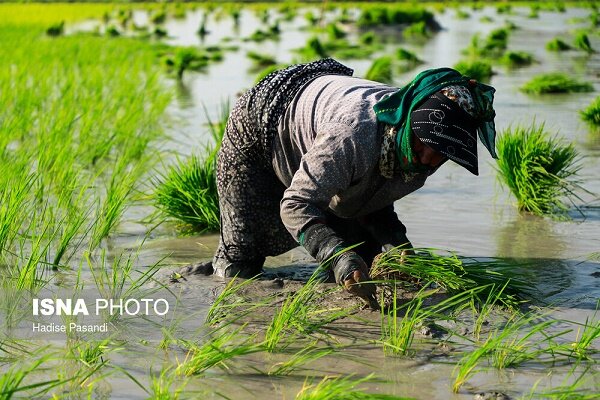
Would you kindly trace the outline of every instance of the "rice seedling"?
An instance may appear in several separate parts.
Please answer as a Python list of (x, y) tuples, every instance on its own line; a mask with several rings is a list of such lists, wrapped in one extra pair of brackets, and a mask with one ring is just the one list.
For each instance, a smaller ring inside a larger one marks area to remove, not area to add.
[(570, 93), (589, 92), (593, 91), (593, 87), (591, 83), (575, 79), (562, 72), (554, 72), (536, 75), (533, 79), (521, 86), (520, 90), (526, 93), (540, 95), (538, 94), (555, 93)]
[(584, 110), (580, 111), (580, 115), (583, 121), (585, 121), (591, 128), (596, 129), (600, 129), (600, 96), (597, 96)]
[(177, 376), (171, 368), (163, 368), (158, 375), (150, 373), (149, 397), (146, 400), (178, 400), (183, 393), (187, 381), (180, 382), (181, 378)]
[(579, 198), (574, 191), (580, 188), (577, 176), (579, 169), (579, 155), (572, 144), (566, 144), (557, 137), (552, 137), (545, 131), (544, 124), (534, 125), (527, 127), (518, 127), (506, 130), (499, 138), (497, 145), (499, 159), (496, 167), (499, 181), (508, 187), (517, 200), (518, 209), (538, 215), (549, 215), (557, 217), (564, 217), (568, 208), (565, 199), (572, 203)]
[(425, 38), (429, 36), (429, 31), (428, 33), (426, 22), (420, 21), (421, 22), (416, 22), (412, 24), (407, 27), (402, 31), (402, 35), (406, 38), (413, 38), (418, 37)]
[[(590, 389), (584, 387), (586, 383), (586, 378), (590, 376), (589, 371), (590, 367), (589, 366), (581, 373), (569, 384), (565, 384), (541, 391), (537, 390), (537, 382), (528, 395), (522, 397), (522, 400), (530, 400), (536, 398), (554, 400), (595, 400), (598, 396), (597, 389), (593, 388), (593, 382)], [(570, 373), (567, 378), (571, 377), (575, 371), (577, 364)]]
[(393, 82), (393, 70), (392, 66), (393, 62), (391, 56), (383, 56), (374, 60), (366, 73), (365, 77), (366, 79), (388, 84)]
[(294, 354), (285, 361), (275, 364), (268, 370), (267, 375), (274, 376), (286, 376), (296, 371), (301, 367), (311, 362), (331, 354), (336, 350), (329, 348), (321, 348), (313, 344), (303, 348)]
[(228, 332), (222, 330), (223, 328), (213, 332), (214, 337), (210, 337), (208, 341), (200, 345), (195, 343), (184, 341), (182, 342), (188, 351), (186, 357), (183, 361), (178, 363), (175, 373), (179, 375), (189, 376), (202, 374), (207, 370), (214, 367), (218, 367), (225, 370), (229, 368), (228, 363), (231, 359), (258, 352), (263, 351), (262, 346), (253, 342), (254, 337), (250, 337), (243, 335), (244, 326)]
[(465, 382), (475, 373), (483, 360), (487, 360), (491, 366), (500, 369), (518, 366), (527, 361), (536, 359), (544, 354), (553, 352), (557, 345), (552, 341), (555, 337), (566, 333), (561, 332), (552, 336), (545, 333), (547, 329), (558, 322), (557, 320), (543, 320), (539, 322), (540, 316), (535, 314), (513, 314), (502, 327), (497, 328), (488, 335), (485, 341), (479, 345), (472, 351), (465, 354), (457, 364), (455, 368), (455, 378), (452, 389), (456, 393)]
[(470, 61), (466, 60), (463, 60), (454, 65), (454, 69), (478, 81), (484, 82), (488, 82), (493, 74), (492, 66), (489, 62), (482, 60), (474, 60)]
[(331, 40), (335, 40), (344, 38), (347, 34), (335, 23), (330, 23), (325, 28), (328, 35)]
[(32, 383), (25, 383), (26, 378), (38, 371), (41, 365), (50, 359), (50, 355), (45, 355), (30, 363), (29, 365), (22, 366), (18, 363), (14, 364), (5, 372), (0, 377), (0, 399), (4, 400), (8, 400), (14, 397), (19, 397), (36, 398), (45, 394), (54, 387), (62, 384), (65, 382), (58, 379), (39, 381)]
[[(381, 313), (381, 336), (380, 340), (385, 354), (400, 354), (404, 355), (408, 354), (410, 348), (413, 340), (417, 325), (421, 324), (429, 315), (428, 311), (423, 309), (423, 305), (424, 297), (432, 293), (425, 293), (423, 288), (418, 292), (414, 298), (403, 307), (405, 309), (403, 317), (399, 320), (397, 301), (397, 292), (395, 284), (394, 286), (391, 309), (388, 313), (382, 306)], [(380, 303), (384, 303), (383, 297)]]
[(266, 329), (263, 344), (264, 349), (269, 352), (284, 349), (297, 339), (321, 331), (323, 327), (331, 322), (348, 315), (352, 312), (354, 308), (342, 309), (332, 309), (322, 308), (320, 299), (327, 296), (330, 292), (320, 293), (318, 286), (322, 278), (323, 270), (317, 269), (305, 284), (295, 293), (288, 295), (280, 306), (276, 309), (272, 319)]
[(217, 325), (223, 322), (233, 323), (252, 312), (258, 307), (265, 305), (264, 301), (256, 304), (251, 304), (244, 300), (239, 294), (243, 290), (254, 283), (256, 279), (248, 279), (238, 282), (237, 278), (230, 279), (213, 302), (206, 315), (205, 322), (212, 325)]
[(193, 47), (176, 47), (171, 50), (171, 52), (163, 57), (163, 61), (168, 70), (173, 72), (178, 79), (181, 80), (185, 71), (200, 71), (207, 67), (209, 62), (209, 56), (204, 52)]
[(470, 18), (470, 13), (466, 11), (461, 9), (457, 9), (455, 13), (456, 19), (462, 20)]
[(59, 22), (50, 26), (46, 29), (46, 34), (51, 37), (58, 36), (62, 35), (64, 32), (64, 21)]
[(507, 286), (499, 300), (504, 306), (515, 307), (528, 288), (527, 282), (510, 273), (510, 266), (494, 260), (490, 261), (483, 261), (459, 258), (456, 254), (450, 254), (443, 256), (437, 254), (431, 249), (416, 249), (415, 255), (403, 255), (395, 248), (378, 257), (372, 267), (372, 276), (376, 278), (396, 278), (414, 283), (419, 286), (432, 282), (450, 293), (462, 293), (476, 289), (480, 296), (485, 296), (496, 287)]
[(348, 376), (329, 377), (329, 376), (324, 377), (321, 381), (315, 384), (306, 380), (302, 388), (295, 398), (297, 400), (349, 400), (353, 399), (360, 400), (411, 400), (409, 398), (383, 394), (370, 393), (354, 389), (359, 385), (373, 380), (374, 376), (372, 374), (362, 378), (358, 378), (352, 375)]
[(413, 64), (419, 64), (423, 61), (419, 59), (416, 54), (406, 49), (402, 48), (398, 48), (396, 52), (396, 57), (398, 60), (407, 62)]
[(592, 47), (588, 36), (586, 32), (578, 32), (575, 37), (574, 40), (574, 45), (575, 47), (588, 53), (594, 53), (595, 51)]
[(164, 214), (181, 221), (193, 230), (200, 232), (217, 231), (220, 225), (220, 218), (218, 202), (218, 193), (216, 183), (216, 170), (217, 154), (224, 132), (229, 112), (229, 104), (221, 105), (220, 118), (215, 124), (208, 118), (208, 123), (214, 144), (206, 147), (204, 158), (194, 155), (185, 160), (177, 159), (177, 163), (166, 172), (160, 173), (158, 178), (153, 181), (155, 206)]
[(475, 34), (472, 38), (469, 46), (463, 52), (472, 58), (478, 59), (476, 58), (486, 57), (494, 59), (501, 57), (505, 50), (506, 50), (510, 33), (508, 28), (497, 28), (489, 33), (487, 36), (482, 39), (479, 34)]
[(246, 56), (253, 61), (253, 70), (263, 69), (267, 67), (277, 65), (277, 61), (273, 56), (253, 51), (247, 51)]
[(546, 43), (546, 48), (548, 51), (552, 51), (557, 52), (570, 50), (573, 48), (565, 42), (565, 41), (560, 38), (555, 38)]
[(534, 60), (532, 54), (522, 51), (508, 51), (501, 57), (500, 62), (510, 68), (513, 68), (525, 66), (532, 64)]

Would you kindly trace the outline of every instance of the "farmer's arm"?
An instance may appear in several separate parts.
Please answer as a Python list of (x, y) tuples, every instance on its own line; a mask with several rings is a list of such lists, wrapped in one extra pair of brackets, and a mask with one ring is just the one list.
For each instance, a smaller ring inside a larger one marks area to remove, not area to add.
[(293, 236), (320, 262), (325, 261), (340, 248), (348, 245), (328, 226), (325, 213), (333, 197), (346, 189), (364, 176), (373, 162), (373, 146), (367, 141), (371, 140), (368, 135), (361, 135), (357, 129), (343, 123), (327, 123), (322, 125), (312, 146), (303, 157), (289, 187), (285, 192), (281, 204), (281, 217), (284, 224)]
[(383, 208), (359, 219), (360, 223), (383, 248), (385, 251), (398, 247), (404, 249), (411, 249), (412, 245), (406, 235), (406, 228), (399, 218), (394, 210), (393, 203)]

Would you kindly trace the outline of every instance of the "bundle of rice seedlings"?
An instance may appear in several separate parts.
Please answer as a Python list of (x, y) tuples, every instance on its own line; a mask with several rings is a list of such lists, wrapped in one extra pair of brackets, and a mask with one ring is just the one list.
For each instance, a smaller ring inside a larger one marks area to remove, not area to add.
[(530, 65), (533, 61), (533, 57), (530, 53), (522, 51), (506, 51), (500, 61), (504, 64), (510, 68), (525, 66)]
[(421, 22), (416, 22), (410, 25), (402, 31), (403, 36), (408, 38), (415, 37), (427, 37), (429, 36), (429, 32), (428, 32), (426, 23), (423, 21), (419, 21)]
[(520, 88), (523, 92), (531, 94), (558, 93), (568, 93), (589, 92), (593, 91), (593, 87), (591, 83), (577, 80), (561, 72), (556, 72), (552, 73), (545, 73), (536, 76)]
[(59, 22), (61, 23), (57, 23), (52, 25), (46, 29), (46, 34), (49, 36), (59, 36), (63, 34), (64, 32), (64, 21)]
[(208, 65), (210, 57), (205, 52), (193, 47), (176, 47), (170, 51), (167, 50), (167, 54), (163, 57), (163, 61), (169, 72), (174, 72), (177, 79), (182, 79), (184, 72), (188, 70), (198, 71), (204, 68)]
[(336, 23), (331, 23), (327, 25), (326, 30), (330, 38), (334, 40), (344, 38), (347, 34), (341, 29), (339, 27)]
[(576, 178), (579, 170), (579, 155), (572, 144), (565, 144), (555, 136), (551, 136), (544, 130), (544, 124), (534, 125), (527, 127), (518, 127), (504, 131), (497, 141), (498, 159), (497, 166), (498, 178), (502, 184), (506, 185), (517, 199), (517, 205), (519, 210), (539, 215), (564, 216), (569, 208), (563, 199), (566, 199), (572, 203), (578, 198), (574, 191), (579, 188), (579, 182)]
[(464, 75), (468, 76), (478, 81), (486, 82), (490, 79), (493, 74), (492, 66), (489, 62), (481, 60), (463, 60), (454, 65), (454, 69), (460, 72)]
[(203, 157), (193, 155), (185, 160), (177, 159), (177, 163), (166, 172), (161, 174), (157, 180), (153, 182), (155, 207), (165, 215), (180, 221), (187, 225), (186, 227), (198, 232), (217, 231), (220, 226), (220, 216), (218, 200), (218, 193), (216, 183), (216, 172), (217, 154), (224, 132), (229, 110), (229, 106), (225, 105), (221, 107), (221, 119), (216, 123), (212, 123), (209, 119), (209, 126), (215, 145), (207, 147)]
[(559, 38), (555, 38), (546, 43), (546, 49), (549, 51), (555, 51), (555, 52), (571, 50), (573, 48), (569, 45), (563, 40)]
[(422, 61), (418, 58), (416, 54), (410, 51), (403, 48), (398, 48), (396, 52), (396, 56), (398, 60), (416, 64), (422, 63)]
[(586, 122), (591, 128), (600, 129), (600, 95), (591, 102), (589, 106), (580, 112), (582, 120)]
[(278, 64), (276, 60), (273, 56), (267, 54), (263, 54), (258, 52), (252, 51), (248, 51), (246, 56), (253, 61), (253, 69), (259, 69), (274, 65)]
[(372, 64), (365, 76), (366, 79), (375, 81), (383, 83), (392, 83), (393, 78), (392, 63), (392, 58), (389, 56), (383, 56), (376, 59)]
[(574, 43), (575, 47), (588, 53), (594, 53), (595, 51), (591, 46), (591, 44), (588, 36), (587, 33), (583, 32), (578, 32), (575, 37), (574, 39)]

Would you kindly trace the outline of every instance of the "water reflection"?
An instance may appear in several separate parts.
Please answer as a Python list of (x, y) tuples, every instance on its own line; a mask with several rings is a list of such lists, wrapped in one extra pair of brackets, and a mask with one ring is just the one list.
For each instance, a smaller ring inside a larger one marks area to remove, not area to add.
[(594, 262), (562, 258), (563, 253), (568, 250), (568, 242), (555, 231), (555, 225), (562, 223), (529, 215), (522, 214), (505, 225), (497, 228), (497, 255), (507, 263), (511, 264), (510, 273), (518, 276), (528, 282), (532, 290), (531, 294), (545, 304), (594, 309), (596, 305), (596, 295), (600, 289), (600, 279), (594, 277), (594, 273), (600, 270), (600, 264)]

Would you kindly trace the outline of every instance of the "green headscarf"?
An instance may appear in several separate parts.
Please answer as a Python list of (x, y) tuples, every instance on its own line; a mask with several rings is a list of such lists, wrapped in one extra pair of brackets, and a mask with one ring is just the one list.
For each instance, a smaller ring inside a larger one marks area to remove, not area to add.
[(373, 108), (378, 121), (394, 126), (399, 126), (396, 142), (396, 150), (402, 169), (410, 171), (419, 171), (419, 166), (414, 164), (412, 154), (410, 116), (413, 110), (431, 95), (444, 88), (451, 85), (459, 85), (467, 87), (471, 93), (476, 110), (474, 117), (478, 122), (478, 133), (481, 141), (491, 154), (493, 158), (497, 158), (495, 147), (495, 127), (494, 122), (495, 112), (493, 108), (493, 96), (495, 91), (493, 87), (475, 81), (451, 68), (439, 68), (424, 71), (417, 75), (412, 82), (375, 104)]

